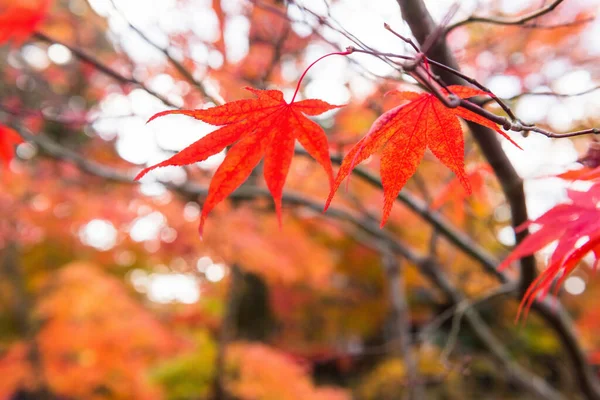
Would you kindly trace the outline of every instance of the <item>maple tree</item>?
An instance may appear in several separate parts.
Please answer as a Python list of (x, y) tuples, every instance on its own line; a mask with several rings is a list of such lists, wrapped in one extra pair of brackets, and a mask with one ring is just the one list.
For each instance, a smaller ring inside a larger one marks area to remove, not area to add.
[[(590, 50), (598, 10), (594, 3), (565, 0), (519, 2), (518, 10), (502, 2), (483, 2), (472, 10), (462, 3), (445, 8), (426, 0), (400, 0), (373, 5), (264, 0), (199, 2), (178, 0), (147, 5), (137, 1), (0, 1), (0, 87), (0, 399), (34, 398), (39, 399), (257, 399), (486, 398), (492, 394), (499, 398), (600, 398), (597, 296), (600, 289), (593, 273), (600, 259), (600, 227), (598, 221), (600, 146), (590, 134), (597, 134), (595, 53)], [(578, 152), (583, 168), (570, 170)]]

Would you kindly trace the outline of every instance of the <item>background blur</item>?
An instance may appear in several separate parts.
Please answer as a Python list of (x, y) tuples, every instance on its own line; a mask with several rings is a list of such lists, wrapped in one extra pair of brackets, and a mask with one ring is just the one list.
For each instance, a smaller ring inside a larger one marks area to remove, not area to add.
[[(89, 399), (398, 399), (417, 386), (427, 399), (532, 398), (509, 380), (495, 358), (462, 324), (460, 312), (411, 263), (395, 258), (377, 238), (367, 235), (359, 226), (380, 221), (382, 193), (355, 176), (337, 195), (332, 206), (346, 214), (337, 217), (319, 212), (328, 193), (327, 177), (313, 160), (296, 155), (285, 188), (317, 206), (286, 205), (280, 230), (269, 198), (226, 200), (209, 215), (202, 242), (197, 231), (203, 197), (177, 187), (191, 183), (205, 190), (224, 154), (185, 168), (166, 168), (154, 171), (137, 184), (129, 181), (144, 166), (159, 162), (216, 128), (184, 116), (169, 116), (144, 124), (153, 113), (172, 108), (203, 108), (251, 96), (243, 87), (279, 88), (289, 101), (301, 72), (319, 56), (360, 42), (385, 52), (414, 53), (382, 27), (385, 21), (402, 34), (411, 35), (395, 1), (336, 0), (280, 1), (266, 0), (26, 0), (36, 7), (49, 7), (35, 34), (0, 46), (0, 125), (16, 127), (38, 139), (17, 145), (15, 159), (5, 154), (0, 165), (0, 399), (34, 398)], [(556, 10), (524, 28), (473, 24), (454, 30), (447, 38), (464, 71), (507, 100), (519, 117), (558, 132), (599, 126), (600, 91), (592, 90), (600, 78), (600, 26), (598, 0), (565, 0)], [(434, 232), (430, 225), (403, 204), (396, 204), (385, 230), (414, 251), (435, 256), (448, 280), (468, 298), (490, 297), (477, 310), (513, 360), (562, 391), (574, 395), (579, 391), (555, 334), (533, 314), (522, 327), (514, 323), (517, 303), (504, 298), (496, 280), (483, 272), (479, 265)], [(358, 54), (328, 58), (309, 71), (299, 95), (348, 106), (316, 118), (328, 134), (334, 155), (342, 155), (363, 136), (378, 115), (398, 103), (383, 94), (392, 89), (414, 89), (415, 82), (376, 57)], [(509, 208), (470, 136), (466, 133), (468, 173), (476, 193), (467, 198), (449, 171), (429, 153), (405, 191), (441, 213), (458, 228), (500, 259), (514, 242)], [(568, 169), (594, 145), (593, 137), (553, 140), (538, 135), (514, 136), (525, 151), (504, 147), (525, 182), (530, 216), (535, 218), (565, 198), (565, 182), (550, 176)], [(567, 279), (561, 296), (571, 312), (587, 359), (600, 363), (600, 283), (585, 264)], [(461, 1), (451, 23), (473, 14), (512, 17), (549, 3), (538, 0)], [(444, 21), (454, 1), (426, 1), (436, 21)], [(260, 170), (246, 187), (265, 188)], [(378, 175), (376, 156), (361, 166)], [(18, 1), (0, 0), (0, 15)], [(552, 91), (562, 96), (528, 94)]]

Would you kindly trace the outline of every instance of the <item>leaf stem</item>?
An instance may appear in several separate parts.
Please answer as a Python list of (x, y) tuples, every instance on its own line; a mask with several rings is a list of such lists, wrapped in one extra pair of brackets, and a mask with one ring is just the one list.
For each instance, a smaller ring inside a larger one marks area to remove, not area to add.
[(334, 55), (340, 55), (345, 56), (353, 53), (354, 52), (354, 48), (349, 46), (345, 52), (335, 52), (327, 54), (319, 58), (310, 64), (304, 71), (298, 81), (294, 94), (290, 103), (290, 104), (294, 102), (295, 99), (300, 88), (301, 83), (310, 68), (316, 64), (316, 63), (325, 58)]

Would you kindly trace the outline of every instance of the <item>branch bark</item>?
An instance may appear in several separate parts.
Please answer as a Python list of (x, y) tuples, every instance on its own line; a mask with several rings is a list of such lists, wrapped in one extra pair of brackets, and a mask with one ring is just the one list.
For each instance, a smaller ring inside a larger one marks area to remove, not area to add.
[(42, 32), (35, 32), (33, 37), (48, 44), (59, 44), (67, 48), (81, 61), (91, 65), (99, 71), (122, 84), (127, 84), (137, 86), (158, 99), (168, 106), (175, 108), (180, 108), (165, 97), (154, 91), (141, 82), (131, 77), (127, 77), (98, 60), (88, 53), (80, 49), (58, 40)]
[[(511, 207), (512, 225), (516, 227), (528, 219), (522, 180), (518, 175), (497, 140), (493, 131), (476, 124), (469, 123), (472, 134), (495, 173)], [(557, 307), (555, 313), (546, 312), (542, 302), (536, 302), (534, 308), (558, 334), (573, 363), (577, 377), (583, 392), (589, 399), (600, 399), (600, 384), (595, 376), (591, 372), (590, 368), (585, 359), (581, 357), (582, 352), (572, 331), (563, 309)], [(408, 24), (418, 42), (423, 43), (433, 34), (437, 32), (437, 28), (423, 1), (419, 0), (397, 0), (402, 12), (404, 19)], [(434, 42), (427, 55), (434, 60), (458, 71), (458, 65), (443, 38)], [(519, 285), (519, 291), (522, 296), (535, 277), (536, 272), (535, 257), (529, 256), (521, 260), (521, 275)], [(436, 71), (447, 84), (462, 84), (461, 79), (445, 70)], [(527, 230), (515, 235), (518, 244), (528, 235)]]
[[(525, 222), (528, 218), (522, 181), (504, 152), (493, 131), (474, 123), (468, 123), (474, 138), (494, 172), (500, 183), (511, 209), (513, 227), (515, 228)], [(423, 43), (433, 34), (438, 31), (432, 18), (422, 0), (398, 0), (404, 19), (408, 24), (418, 42)], [(430, 58), (451, 68), (459, 71), (459, 66), (442, 37), (432, 45), (428, 54)], [(535, 277), (536, 269), (534, 256), (521, 259), (521, 274), (520, 290), (523, 295)], [(437, 72), (446, 84), (464, 84), (460, 78), (446, 70), (438, 69)], [(517, 243), (521, 242), (527, 235), (527, 230), (516, 234)]]
[(448, 33), (457, 28), (464, 25), (477, 22), (498, 25), (511, 26), (518, 25), (522, 25), (530, 21), (538, 18), (551, 12), (565, 0), (555, 0), (539, 9), (516, 18), (494, 18), (488, 17), (472, 16), (462, 21), (456, 23), (447, 27), (446, 32)]
[(406, 386), (407, 390), (404, 399), (409, 400), (418, 400), (424, 398), (423, 388), (418, 379), (418, 361), (413, 353), (413, 345), (411, 337), (411, 327), (408, 306), (406, 299), (404, 282), (401, 269), (401, 265), (396, 256), (385, 244), (381, 250), (382, 260), (391, 306), (391, 316), (390, 320), (392, 333), (391, 338), (394, 343), (398, 343), (398, 345), (393, 347), (393, 351), (397, 357), (401, 357), (406, 367)]
[(32, 319), (33, 309), (33, 301), (26, 287), (25, 276), (18, 262), (18, 249), (16, 243), (12, 242), (8, 242), (4, 248), (0, 250), (0, 271), (4, 276), (6, 280), (12, 288), (12, 301), (13, 307), (12, 311), (16, 320), (17, 328), (20, 332), (21, 337), (25, 339), (27, 346), (27, 357), (34, 379), (30, 388), (20, 388), (26, 396), (42, 400), (50, 400), (55, 398), (50, 389), (46, 380), (43, 362), (36, 335), (38, 330), (37, 323)]
[(215, 376), (213, 384), (213, 390), (214, 400), (227, 400), (229, 397), (225, 383), (225, 376), (227, 349), (228, 345), (235, 336), (235, 322), (239, 306), (240, 298), (241, 271), (238, 266), (234, 265), (231, 268), (231, 272), (229, 286), (227, 293), (225, 312), (221, 323), (218, 342), (217, 356), (215, 370)]

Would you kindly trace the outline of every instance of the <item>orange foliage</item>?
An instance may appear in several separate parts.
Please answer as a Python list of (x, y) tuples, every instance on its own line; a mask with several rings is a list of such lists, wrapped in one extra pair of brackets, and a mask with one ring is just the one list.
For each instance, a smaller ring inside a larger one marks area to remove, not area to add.
[(239, 343), (231, 345), (229, 349), (228, 367), (234, 377), (228, 382), (228, 386), (233, 394), (243, 400), (274, 400), (278, 399), (295, 400), (350, 400), (349, 394), (341, 389), (327, 388), (317, 388), (311, 382), (308, 376), (308, 371), (284, 353), (273, 349), (263, 344)]
[[(433, 200), (430, 207), (435, 210), (440, 208), (445, 204), (449, 205), (452, 211), (452, 215), (458, 223), (464, 222), (465, 214), (464, 202), (469, 198), (467, 194), (461, 187), (459, 179), (455, 178), (444, 187), (443, 187)], [(491, 167), (486, 164), (478, 164), (466, 169), (466, 177), (470, 184), (474, 198), (483, 199), (486, 191), (485, 178), (493, 173)]]
[[(260, 275), (270, 283), (279, 283), (287, 285), (304, 283), (314, 287), (325, 288), (333, 269), (332, 255), (315, 241), (312, 235), (303, 227), (302, 222), (288, 217), (280, 229), (276, 219), (271, 216), (262, 216), (259, 220), (246, 207), (226, 212), (228, 216), (218, 222), (218, 228), (211, 231), (204, 240), (230, 265), (241, 264), (247, 270)], [(281, 232), (274, 236), (273, 232)]]
[[(37, 335), (37, 342), (41, 356), (44, 378), (53, 392), (65, 396), (79, 398), (95, 398), (98, 391), (110, 393), (112, 398), (159, 399), (160, 392), (149, 383), (144, 372), (157, 358), (173, 354), (185, 344), (170, 333), (151, 315), (130, 298), (119, 281), (106, 275), (96, 267), (82, 263), (74, 263), (63, 268), (50, 282), (51, 292), (41, 302), (38, 310), (40, 317), (46, 322)], [(33, 373), (28, 365), (27, 348), (21, 343), (16, 343), (0, 361), (0, 370), (5, 369), (9, 373), (3, 376), (4, 381), (0, 397), (9, 395), (18, 388), (22, 382), (35, 381), (26, 375)]]

